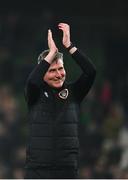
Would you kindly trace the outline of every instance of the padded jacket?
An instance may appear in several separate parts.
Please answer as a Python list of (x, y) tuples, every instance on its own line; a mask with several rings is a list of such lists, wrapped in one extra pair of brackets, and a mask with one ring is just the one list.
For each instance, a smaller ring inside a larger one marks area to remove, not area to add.
[[(77, 51), (71, 55), (72, 57), (82, 70), (81, 74), (75, 82), (69, 83), (65, 82), (63, 86), (59, 89), (55, 89), (51, 87), (45, 82), (44, 82), (42, 77), (44, 76), (50, 66), (50, 64), (44, 60), (33, 69), (28, 78), (25, 88), (25, 98), (27, 102), (28, 108), (28, 125), (29, 129), (28, 134), (28, 141), (26, 155), (26, 167), (46, 167), (50, 168), (57, 167), (55, 168), (72, 167), (77, 168), (78, 164), (79, 147), (78, 130), (79, 117), (80, 109), (80, 105), (83, 99), (89, 91), (94, 81), (96, 73), (95, 67), (88, 57), (82, 52), (77, 48)], [(65, 93), (69, 93), (66, 99), (60, 98), (59, 93), (63, 96), (65, 96)]]

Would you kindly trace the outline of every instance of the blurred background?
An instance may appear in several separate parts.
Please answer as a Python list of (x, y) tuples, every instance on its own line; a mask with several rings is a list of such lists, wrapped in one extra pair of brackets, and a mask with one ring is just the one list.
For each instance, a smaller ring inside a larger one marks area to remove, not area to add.
[(52, 28), (54, 40), (64, 54), (64, 60), (66, 69), (68, 73), (67, 80), (74, 80), (79, 75), (80, 70), (73, 61), (62, 46), (61, 41), (62, 34), (57, 29), (58, 22), (66, 22), (70, 24), (71, 28), (71, 38), (74, 43), (89, 56), (95, 65), (97, 70), (97, 75), (93, 87), (81, 105), (80, 130), (80, 158), (79, 162), (80, 168), (80, 178), (87, 179), (91, 178), (96, 179), (109, 179), (124, 178), (128, 179), (128, 94), (127, 96), (128, 88), (128, 18), (127, 13), (128, 9), (127, 0), (96, 1), (92, 0), (88, 0), (84, 2), (64, 1), (59, 1), (55, 0), (46, 2), (36, 1), (31, 2), (27, 1), (8, 2), (5, 0), (0, 4), (0, 179), (8, 178), (17, 179), (23, 178), (24, 170), (26, 144), (27, 126), (27, 108), (24, 97), (24, 90), (26, 78), (36, 64), (39, 53), (43, 50), (47, 48), (47, 32), (48, 28)]

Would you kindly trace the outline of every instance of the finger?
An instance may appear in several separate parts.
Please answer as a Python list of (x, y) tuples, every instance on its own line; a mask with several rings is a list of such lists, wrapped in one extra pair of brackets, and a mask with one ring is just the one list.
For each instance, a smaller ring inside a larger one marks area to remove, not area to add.
[(65, 27), (63, 23), (59, 23), (58, 26), (59, 29), (64, 29), (64, 27)]
[(62, 29), (64, 28), (60, 25), (58, 25), (59, 30), (60, 29)]
[(49, 40), (54, 38), (52, 38), (52, 33), (51, 29), (48, 29), (48, 34)]
[(63, 31), (64, 29), (59, 27), (59, 29)]
[(52, 34), (52, 33), (51, 29), (48, 29), (48, 32), (51, 36)]
[(65, 23), (60, 23), (57, 25), (63, 26), (67, 26), (69, 24)]
[(52, 34), (51, 29), (48, 29), (48, 33), (51, 37)]

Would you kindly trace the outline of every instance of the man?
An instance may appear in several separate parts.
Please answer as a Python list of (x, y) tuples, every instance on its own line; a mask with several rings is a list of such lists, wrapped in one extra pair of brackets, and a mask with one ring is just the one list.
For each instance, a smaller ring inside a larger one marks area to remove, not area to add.
[(94, 66), (86, 56), (71, 43), (70, 36), (70, 26), (65, 23), (59, 23), (58, 27), (63, 33), (62, 43), (67, 50), (71, 55), (71, 56), (81, 68), (83, 72), (76, 82), (69, 84), (65, 83), (66, 73), (64, 68), (63, 59), (63, 54), (59, 52), (57, 47), (53, 39), (51, 29), (48, 30), (48, 46), (49, 50), (47, 50), (40, 54), (38, 59), (38, 63), (28, 78), (27, 83), (25, 90), (25, 95), (28, 106), (29, 112), (29, 125), (30, 131), (29, 133), (26, 162), (26, 173), (25, 178), (55, 179), (78, 178), (78, 155), (79, 149), (78, 130), (79, 112), (80, 104), (89, 91), (94, 81), (96, 72)]

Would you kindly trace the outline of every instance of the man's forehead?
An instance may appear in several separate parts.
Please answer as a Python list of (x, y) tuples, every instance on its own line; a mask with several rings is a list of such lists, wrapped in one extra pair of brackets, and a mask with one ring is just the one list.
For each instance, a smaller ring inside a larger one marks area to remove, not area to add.
[(51, 63), (50, 67), (57, 66), (63, 66), (63, 64), (64, 64), (62, 59), (59, 59), (55, 60), (55, 61)]

